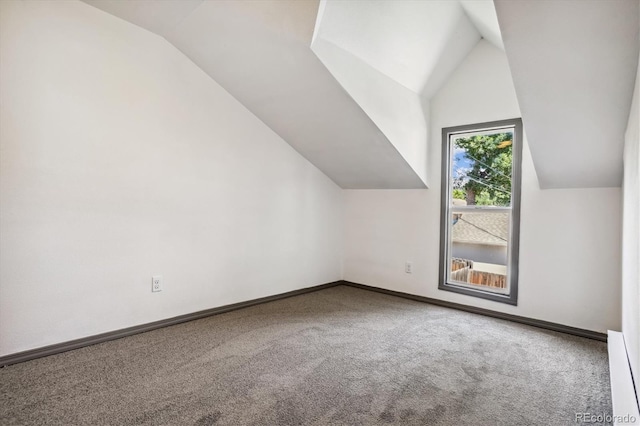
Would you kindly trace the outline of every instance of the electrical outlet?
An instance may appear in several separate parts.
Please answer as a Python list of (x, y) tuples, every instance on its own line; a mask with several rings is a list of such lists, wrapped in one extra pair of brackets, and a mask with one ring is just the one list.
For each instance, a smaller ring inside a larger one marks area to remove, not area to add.
[(405, 273), (410, 274), (412, 273), (412, 262), (407, 261), (405, 264)]
[(152, 292), (158, 292), (162, 291), (162, 276), (158, 275), (152, 277)]

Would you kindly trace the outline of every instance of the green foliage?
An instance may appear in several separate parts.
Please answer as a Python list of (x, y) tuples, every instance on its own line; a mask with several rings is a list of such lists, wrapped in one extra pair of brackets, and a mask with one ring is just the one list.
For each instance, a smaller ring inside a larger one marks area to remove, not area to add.
[(462, 189), (458, 188), (454, 188), (453, 191), (453, 197), (454, 199), (458, 199), (465, 200), (466, 198), (466, 192)]
[(455, 148), (461, 148), (465, 150), (467, 159), (471, 161), (472, 168), (466, 174), (465, 182), (461, 189), (468, 193), (472, 191), (475, 195), (475, 205), (489, 205), (504, 206), (510, 204), (511, 194), (512, 150), (512, 133), (501, 133), (497, 134), (483, 135), (457, 139), (455, 143)]
[(502, 204), (498, 204), (498, 201), (496, 197), (491, 197), (488, 191), (484, 190), (479, 193), (476, 193), (475, 202), (476, 205), (485, 205), (489, 206), (504, 205)]

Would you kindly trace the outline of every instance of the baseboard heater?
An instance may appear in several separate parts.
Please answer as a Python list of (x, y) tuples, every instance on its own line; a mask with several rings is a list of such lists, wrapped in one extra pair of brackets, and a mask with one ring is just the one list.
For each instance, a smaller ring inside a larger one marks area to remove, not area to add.
[[(608, 330), (608, 346), (611, 389), (613, 412), (610, 419), (603, 419), (602, 423), (618, 425), (640, 425), (640, 415), (637, 396), (623, 334), (622, 333)], [(606, 416), (606, 414), (596, 413), (585, 413), (582, 415), (596, 416), (590, 418), (600, 423), (602, 421), (597, 416)]]

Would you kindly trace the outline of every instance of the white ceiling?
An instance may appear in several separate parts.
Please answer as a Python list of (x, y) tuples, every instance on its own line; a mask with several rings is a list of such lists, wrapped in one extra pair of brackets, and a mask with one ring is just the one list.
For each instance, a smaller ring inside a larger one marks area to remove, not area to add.
[(484, 36), (496, 41), (497, 47), (502, 48), (497, 19), (491, 0), (476, 0), (468, 4), (450, 0), (414, 1), (383, 0), (369, 2), (322, 0), (311, 48), (349, 94), (369, 116), (422, 179), (427, 183), (427, 148), (429, 129), (430, 99), (440, 88)]
[(468, 17), (473, 23), (483, 37), (492, 44), (504, 51), (504, 47), (501, 35), (498, 21), (494, 5), (492, 0), (459, 0)]
[(542, 188), (593, 187), (619, 186), (621, 181), (623, 136), (629, 112), (640, 43), (638, 33), (638, 0), (573, 0), (551, 1), (529, 0), (391, 0), (365, 1), (307, 0), (136, 0), (85, 0), (86, 2), (165, 37), (279, 135), (343, 188), (425, 188), (429, 101), (482, 37), (504, 51), (508, 58), (536, 171)]
[(118, 0), (82, 0), (89, 4), (153, 32), (160, 35), (165, 36), (173, 30), (181, 21), (198, 7), (204, 0), (164, 0), (160, 1), (148, 0), (132, 0), (128, 1)]
[[(340, 47), (415, 93), (421, 92), (432, 70), (436, 65), (454, 27), (464, 14), (459, 2), (402, 2), (389, 0), (370, 2), (344, 1), (327, 1), (315, 38), (321, 38)], [(476, 43), (480, 37), (476, 31), (472, 36)]]
[(252, 112), (298, 151), (343, 188), (425, 188), (424, 182), (380, 130), (344, 90), (310, 49), (318, 8), (318, 1), (274, 0), (234, 1), (221, 0), (183, 3), (158, 0), (124, 2), (117, 0), (87, 0), (87, 3), (162, 35), (192, 60)]
[(620, 186), (622, 177), (622, 159), (624, 135), (631, 103), (639, 51), (639, 0), (618, 0), (604, 1), (582, 0), (546, 1), (532, 0), (496, 0), (495, 4), (506, 51), (531, 151), (541, 188), (599, 187)]
[[(447, 0), (415, 1), (380, 0), (373, 2), (345, 1), (325, 1), (323, 13), (316, 27), (316, 37), (340, 47), (413, 92), (430, 97), (477, 43), (482, 35), (475, 26), (477, 21), (483, 30), (498, 42), (497, 46), (502, 48), (497, 20), (491, 0), (475, 0), (464, 5), (457, 1)], [(469, 16), (467, 9), (473, 11)], [(431, 82), (434, 77), (439, 81)]]

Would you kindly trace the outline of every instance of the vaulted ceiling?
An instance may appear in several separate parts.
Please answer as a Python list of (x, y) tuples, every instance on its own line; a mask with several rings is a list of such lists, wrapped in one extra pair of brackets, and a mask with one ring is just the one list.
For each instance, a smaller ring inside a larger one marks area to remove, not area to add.
[(344, 1), (322, 1), (311, 47), (338, 81), (385, 135), (416, 173), (427, 183), (427, 147), (429, 131), (430, 100), (483, 37), (495, 41), (498, 48), (502, 48), (498, 24), (492, 1), (475, 1), (468, 2), (450, 1), (427, 1), (419, 2), (379, 1), (367, 3)]
[(629, 112), (640, 43), (638, 0), (568, 0), (559, 1), (517, 0), (435, 0), (429, 1), (383, 0), (374, 2), (317, 0), (147, 0), (143, 1), (85, 0), (89, 4), (158, 34), (173, 44), (293, 147), (343, 188), (423, 188), (427, 186), (426, 152), (429, 135), (429, 101), (482, 37), (506, 52), (539, 180), (542, 188), (617, 186), (621, 181), (623, 136)]
[(225, 0), (188, 2), (159, 0), (123, 2), (118, 0), (87, 0), (88, 3), (161, 35), (179, 49), (252, 112), (304, 156), (343, 188), (421, 188), (425, 184), (388, 139), (338, 83), (310, 48), (319, 5), (318, 1), (274, 0), (241, 1)]
[(600, 1), (588, 0), (532, 1), (495, 0), (495, 4), (515, 87), (539, 182), (542, 188), (567, 188), (620, 186), (622, 179), (622, 160), (624, 135), (630, 109), (640, 48), (639, 23), (639, 0), (620, 0)]

